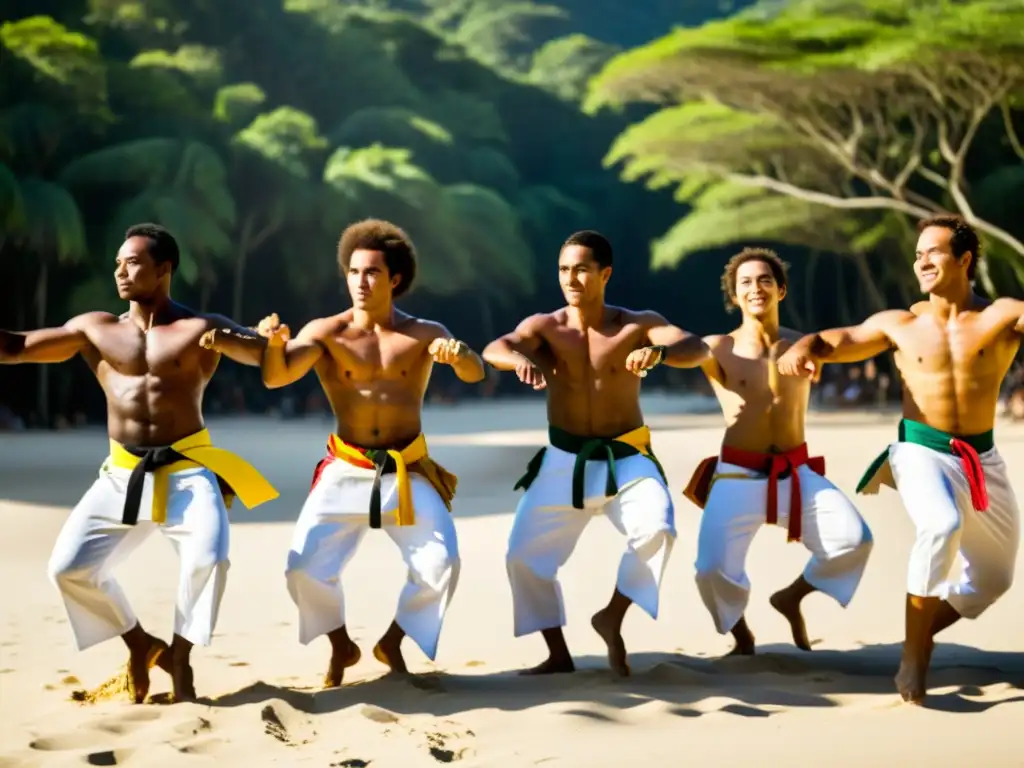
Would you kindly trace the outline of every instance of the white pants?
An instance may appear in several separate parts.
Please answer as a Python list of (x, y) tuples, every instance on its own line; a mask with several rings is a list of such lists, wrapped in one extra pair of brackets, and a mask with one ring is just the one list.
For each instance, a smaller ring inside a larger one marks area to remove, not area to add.
[[(1018, 505), (1008, 477), (1005, 463), (995, 448), (980, 454), (989, 500), (989, 509), (980, 513), (973, 508), (969, 486), (958, 457), (932, 450), (916, 444), (900, 442), (889, 447), (889, 462), (901, 499), (916, 529), (916, 539), (909, 558), (907, 592), (914, 596), (944, 598), (963, 617), (976, 618), (1011, 587), (1020, 535)], [(959, 552), (963, 567), (959, 582), (948, 581)]]
[[(729, 632), (742, 617), (748, 604), (751, 587), (745, 565), (749, 548), (757, 531), (766, 523), (768, 479), (764, 474), (719, 461), (716, 472), (747, 475), (750, 479), (722, 478), (714, 482), (701, 518), (696, 566), (696, 580), (698, 589), (719, 633)], [(802, 575), (807, 582), (845, 607), (853, 597), (861, 579), (873, 542), (869, 528), (853, 504), (829, 481), (804, 464), (798, 468), (802, 505), (802, 542), (812, 555)], [(792, 480), (788, 477), (777, 481), (778, 524), (784, 530), (788, 527)]]
[(150, 519), (154, 477), (147, 473), (136, 525), (126, 525), (121, 522), (130, 470), (112, 466), (106, 462), (98, 478), (71, 513), (58, 536), (48, 566), (49, 577), (60, 592), (78, 650), (82, 650), (128, 632), (138, 621), (111, 571), (158, 528), (169, 538), (179, 557), (180, 567), (173, 632), (196, 645), (210, 645), (228, 575), (229, 524), (225, 505), (216, 475), (204, 468), (192, 468), (169, 474), (166, 523), (158, 525)]
[(509, 542), (506, 565), (513, 597), (515, 637), (565, 625), (566, 620), (562, 595), (556, 576), (559, 568), (566, 563), (587, 524), (595, 514), (605, 513), (616, 528), (627, 537), (627, 548), (618, 568), (617, 589), (651, 616), (657, 618), (661, 580), (675, 536), (674, 509), (669, 491), (653, 462), (641, 454), (616, 460), (616, 475), (619, 492), (615, 497), (605, 497), (608, 466), (603, 460), (586, 462), (584, 490), (585, 510), (572, 507), (572, 476), (576, 455), (548, 445), (539, 473), (519, 501)]
[[(337, 459), (326, 466), (304, 504), (295, 528), (286, 574), (288, 590), (299, 611), (299, 640), (303, 645), (346, 624), (341, 575), (369, 526), (370, 497), (375, 472)], [(400, 595), (395, 620), (431, 661), (435, 658), (444, 616), (458, 581), (460, 562), (453, 518), (435, 488), (418, 473), (409, 472), (415, 518), (413, 526), (397, 526), (396, 517), (398, 502), (396, 474), (386, 474), (380, 479), (382, 527), (397, 545), (408, 568), (408, 579)]]

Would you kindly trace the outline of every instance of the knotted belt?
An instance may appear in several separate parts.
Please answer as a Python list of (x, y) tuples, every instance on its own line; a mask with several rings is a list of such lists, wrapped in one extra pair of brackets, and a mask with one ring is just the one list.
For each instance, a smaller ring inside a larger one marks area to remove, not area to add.
[(327, 444), (327, 455), (318, 464), (314, 472), (311, 489), (318, 483), (324, 468), (334, 460), (341, 460), (354, 466), (375, 470), (371, 491), (369, 511), (369, 527), (378, 529), (382, 527), (381, 481), (384, 474), (395, 474), (399, 500), (396, 518), (399, 526), (414, 525), (415, 517), (409, 473), (414, 472), (426, 478), (437, 491), (450, 511), (458, 479), (430, 458), (425, 437), (421, 434), (401, 450), (365, 448), (348, 443), (335, 434), (330, 434)]
[(754, 452), (723, 445), (720, 456), (708, 457), (699, 464), (683, 493), (700, 508), (704, 508), (713, 483), (719, 479), (753, 479), (746, 475), (735, 473), (719, 473), (715, 471), (719, 462), (736, 465), (767, 476), (768, 483), (766, 506), (766, 523), (772, 525), (778, 525), (778, 480), (790, 477), (791, 481), (787, 541), (800, 541), (802, 534), (802, 496), (798, 468), (806, 464), (819, 475), (825, 475), (825, 462), (822, 456), (810, 457), (805, 443), (788, 451), (775, 453)]
[(110, 462), (117, 467), (131, 470), (127, 486), (122, 516), (123, 524), (133, 525), (138, 522), (146, 474), (152, 474), (154, 479), (152, 509), (152, 521), (158, 523), (166, 522), (169, 483), (170, 474), (187, 469), (202, 467), (216, 474), (224, 487), (225, 504), (230, 507), (236, 495), (248, 509), (278, 497), (279, 493), (254, 467), (236, 454), (212, 445), (208, 430), (203, 429), (168, 446), (139, 447), (126, 445), (110, 439)]
[[(920, 445), (935, 451), (958, 457), (969, 486), (973, 508), (978, 512), (988, 510), (989, 502), (985, 477), (980, 455), (994, 447), (994, 430), (976, 434), (957, 436), (910, 419), (902, 419), (898, 428), (898, 441)], [(889, 448), (878, 455), (862, 477), (857, 487), (857, 492), (873, 493), (880, 483), (896, 487), (888, 465)], [(872, 483), (877, 475), (878, 483)]]
[[(611, 497), (618, 494), (616, 459), (641, 454), (651, 459), (664, 480), (666, 474), (650, 448), (651, 439), (649, 427), (642, 426), (616, 437), (582, 437), (549, 425), (549, 441), (551, 446), (576, 455), (572, 478), (572, 504), (575, 509), (584, 509), (585, 471), (587, 461), (605, 461), (608, 466), (605, 490), (605, 495)], [(528, 489), (539, 473), (546, 451), (546, 447), (540, 449), (529, 462), (526, 472), (517, 482), (513, 489)]]

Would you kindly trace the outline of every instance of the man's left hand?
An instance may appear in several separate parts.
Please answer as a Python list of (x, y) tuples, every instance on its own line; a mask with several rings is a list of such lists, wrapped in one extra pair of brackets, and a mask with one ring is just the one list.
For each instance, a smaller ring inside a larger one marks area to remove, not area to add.
[(428, 348), (429, 353), (437, 363), (452, 365), (462, 358), (468, 353), (469, 349), (468, 345), (461, 341), (454, 339), (437, 338), (432, 342)]

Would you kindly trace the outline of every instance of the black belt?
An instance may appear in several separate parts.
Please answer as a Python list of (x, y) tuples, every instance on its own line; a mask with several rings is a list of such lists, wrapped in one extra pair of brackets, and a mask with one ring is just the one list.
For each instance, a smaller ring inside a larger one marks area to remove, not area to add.
[(380, 529), (382, 525), (381, 479), (384, 474), (392, 474), (397, 472), (397, 464), (395, 460), (386, 449), (370, 449), (365, 451), (365, 457), (375, 465), (376, 470), (371, 491), (369, 514), (369, 528)]
[(163, 467), (188, 459), (170, 446), (139, 448), (123, 446), (127, 452), (141, 459), (132, 470), (128, 481), (122, 517), (122, 523), (129, 525), (135, 525), (138, 519), (143, 491), (145, 475)]

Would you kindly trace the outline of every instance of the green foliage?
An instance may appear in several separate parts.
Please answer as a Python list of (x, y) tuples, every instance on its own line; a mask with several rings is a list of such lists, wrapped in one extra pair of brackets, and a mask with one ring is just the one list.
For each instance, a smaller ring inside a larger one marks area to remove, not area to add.
[(575, 102), (583, 99), (588, 81), (619, 51), (616, 46), (601, 42), (580, 34), (575, 34), (548, 41), (534, 53), (528, 75), (528, 80), (549, 90), (561, 98)]
[(15, 232), (15, 240), (38, 257), (63, 263), (73, 263), (83, 258), (87, 251), (84, 225), (78, 205), (68, 190), (57, 184), (38, 177), (28, 177), (21, 180), (20, 189), (24, 212), (24, 226)]
[(256, 116), (266, 100), (266, 95), (256, 83), (238, 83), (220, 88), (217, 92), (214, 105), (214, 117), (232, 127), (240, 127), (248, 123)]
[(62, 99), (67, 106), (100, 114), (105, 113), (107, 91), (104, 64), (95, 41), (80, 33), (71, 31), (48, 16), (35, 16), (0, 25), (0, 41), (9, 54), (30, 67), (38, 87)]
[[(996, 202), (1019, 188), (1019, 158), (1010, 154), (1010, 141), (985, 145), (989, 175), (973, 179), (977, 131), (992, 135), (1002, 124), (1001, 110), (1011, 110), (1024, 87), (1024, 5), (997, 0), (925, 2), (921, 0), (797, 0), (786, 3), (765, 3), (730, 18), (675, 32), (612, 59), (590, 83), (584, 107), (591, 114), (642, 101), (659, 107), (619, 135), (604, 160), (630, 181), (644, 179), (651, 189), (678, 187), (678, 198), (693, 203), (689, 214), (655, 245), (653, 259), (658, 266), (672, 265), (693, 251), (753, 238), (800, 245), (846, 255), (863, 254), (870, 244), (911, 246), (912, 228), (898, 218), (914, 219), (952, 208), (960, 211), (976, 228), (1024, 260), (1024, 229)], [(738, 195), (725, 204), (692, 193), (708, 183), (714, 184), (704, 195)]]

